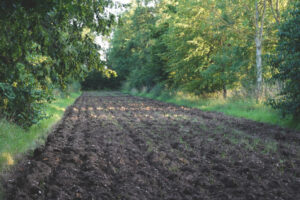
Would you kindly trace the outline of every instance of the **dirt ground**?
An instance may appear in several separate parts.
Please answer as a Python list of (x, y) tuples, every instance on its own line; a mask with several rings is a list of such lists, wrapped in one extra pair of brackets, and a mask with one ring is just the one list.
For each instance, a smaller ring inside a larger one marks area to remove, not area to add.
[(66, 200), (70, 199), (129, 200), (167, 200), (238, 199), (261, 200), (276, 199), (300, 199), (300, 133), (270, 125), (226, 116), (219, 113), (207, 112), (148, 99), (123, 95), (119, 93), (84, 93), (72, 106), (68, 108), (62, 121), (49, 136), (45, 145), (35, 150), (33, 154), (21, 161), (11, 173), (4, 178), (3, 185), (8, 199), (55, 199)]

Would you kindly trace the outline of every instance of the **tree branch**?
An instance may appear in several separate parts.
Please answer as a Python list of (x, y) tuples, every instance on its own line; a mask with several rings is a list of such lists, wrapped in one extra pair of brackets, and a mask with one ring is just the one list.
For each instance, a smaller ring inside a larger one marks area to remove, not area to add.
[(262, 40), (263, 27), (264, 23), (265, 14), (266, 8), (266, 0), (264, 0), (262, 17), (261, 18), (261, 24), (259, 34), (260, 39)]
[(275, 20), (276, 20), (277, 24), (280, 24), (280, 17), (278, 7), (279, 7), (278, 3), (279, 5), (279, 0), (276, 0), (276, 7), (274, 11), (274, 9), (272, 0), (269, 0), (269, 2), (272, 12), (273, 15)]

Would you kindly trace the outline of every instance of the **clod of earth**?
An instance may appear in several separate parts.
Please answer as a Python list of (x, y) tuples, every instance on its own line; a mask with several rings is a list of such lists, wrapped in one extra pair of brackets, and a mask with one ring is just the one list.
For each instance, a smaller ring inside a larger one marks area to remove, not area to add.
[[(300, 165), (299, 150), (300, 138), (298, 133), (277, 127), (243, 119), (239, 119), (212, 112), (205, 112), (195, 109), (177, 106), (152, 100), (118, 94), (99, 96), (92, 93), (84, 93), (72, 106), (68, 108), (62, 121), (49, 136), (44, 147), (37, 148), (32, 155), (27, 157), (17, 165), (15, 170), (2, 182), (8, 199), (124, 199), (154, 200), (162, 199), (300, 199)], [(274, 147), (266, 153), (263, 148), (271, 141)]]

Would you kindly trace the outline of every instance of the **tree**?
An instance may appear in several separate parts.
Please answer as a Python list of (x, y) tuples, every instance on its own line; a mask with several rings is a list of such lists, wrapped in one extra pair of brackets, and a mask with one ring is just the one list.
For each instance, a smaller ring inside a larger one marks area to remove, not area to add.
[(266, 28), (269, 29), (267, 37), (272, 38), (270, 39), (274, 41), (278, 40), (274, 36), (274, 30), (277, 30), (277, 27), (273, 24), (280, 25), (280, 13), (285, 9), (289, 2), (290, 1), (281, 1), (281, 5), (279, 0), (275, 0), (273, 3), (273, 0), (255, 0), (255, 28), (256, 32), (255, 36), (256, 52), (256, 74), (257, 72), (256, 81), (257, 85), (256, 92), (257, 92), (256, 96), (258, 100), (261, 99), (263, 88), (263, 64), (262, 59), (263, 53), (262, 51), (264, 46), (268, 51), (272, 44), (268, 44), (269, 46), (263, 44), (264, 42), (264, 26), (266, 26), (265, 22), (269, 22), (268, 23)]
[(300, 120), (300, 38), (300, 2), (294, 3), (292, 7), (286, 12), (282, 21), (281, 22), (278, 34), (279, 38), (278, 45), (276, 49), (276, 54), (272, 58), (272, 64), (277, 68), (278, 72), (274, 77), (275, 80), (280, 81), (283, 85), (282, 89), (277, 98), (270, 100), (270, 104), (275, 108), (281, 110), (284, 116), (288, 114), (292, 114), (295, 120)]
[(162, 46), (157, 38), (161, 35), (160, 30), (156, 29), (155, 25), (157, 18), (155, 15), (157, 14), (157, 7), (148, 6), (149, 1), (136, 1), (130, 10), (123, 14), (120, 26), (115, 31), (114, 36), (111, 42), (111, 47), (108, 54), (108, 65), (117, 72), (121, 80), (126, 80), (130, 87), (134, 87), (140, 89), (144, 87), (151, 88), (163, 79), (164, 73), (161, 66), (160, 67), (161, 62), (159, 54), (159, 51)]
[(44, 102), (52, 100), (52, 92), (53, 87), (58, 87), (65, 88), (67, 81), (71, 78), (81, 78), (90, 70), (94, 68), (104, 71), (104, 66), (101, 60), (98, 52), (100, 47), (94, 43), (95, 35), (98, 34), (108, 35), (115, 18), (107, 12), (105, 8), (111, 5), (111, 1), (107, 0), (87, 1), (68, 0), (66, 1), (58, 0), (54, 1), (50, 0), (41, 1), (35, 0), (21, 0), (15, 1), (3, 0), (0, 4), (0, 35), (1, 39), (0, 44), (0, 109), (1, 117), (6, 117), (19, 124), (26, 127), (38, 122), (43, 116), (42, 107)]
[[(156, 2), (155, 7), (150, 7), (143, 1), (130, 9), (123, 17), (123, 24), (116, 29), (110, 50), (109, 62), (130, 86), (140, 89), (144, 86), (151, 87), (157, 84), (162, 85), (168, 89), (182, 90), (199, 95), (219, 92), (223, 92), (224, 99), (226, 98), (228, 89), (234, 90), (239, 89), (245, 90), (247, 95), (261, 99), (263, 82), (273, 76), (276, 70), (262, 59), (268, 53), (274, 53), (278, 38), (276, 34), (278, 25), (282, 20), (280, 14), (288, 5), (288, 1), (270, 0), (253, 0), (249, 1), (229, 0), (220, 1), (214, 0), (201, 1), (191, 0), (180, 1), (176, 0), (162, 0)], [(257, 93), (253, 96), (253, 87)]]
[(249, 21), (247, 12), (242, 8), (246, 5), (230, 1), (191, 1), (177, 2), (177, 6), (166, 5), (166, 11), (169, 16), (164, 17), (169, 25), (169, 29), (163, 37), (167, 51), (162, 53), (167, 59), (167, 69), (169, 73), (169, 82), (172, 87), (178, 88), (192, 93), (201, 94), (212, 93), (222, 91), (225, 99), (227, 95), (227, 89), (236, 87), (240, 85), (250, 63), (250, 47), (252, 43), (249, 36), (252, 32)]
[(259, 99), (261, 98), (262, 88), (263, 77), (262, 74), (262, 49), (263, 35), (264, 23), (266, 10), (266, 6), (267, 0), (265, 0), (261, 1), (262, 4), (261, 9), (259, 9), (258, 0), (255, 0), (255, 19), (256, 33), (255, 37), (256, 51), (256, 60), (257, 80), (257, 98)]

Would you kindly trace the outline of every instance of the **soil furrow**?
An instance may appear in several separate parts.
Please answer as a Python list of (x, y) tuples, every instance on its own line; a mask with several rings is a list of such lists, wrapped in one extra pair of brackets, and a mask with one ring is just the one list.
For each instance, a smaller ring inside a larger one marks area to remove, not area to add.
[(152, 100), (115, 93), (106, 92), (101, 94), (86, 92), (67, 110), (63, 119), (57, 127), (49, 136), (44, 147), (37, 148), (32, 156), (27, 156), (3, 182), (7, 199), (118, 199), (122, 200), (163, 199), (186, 199), (300, 199), (300, 162), (299, 133), (274, 126), (226, 116), (222, 114), (211, 112), (207, 112)]

